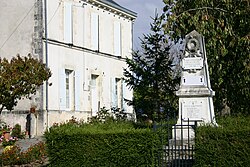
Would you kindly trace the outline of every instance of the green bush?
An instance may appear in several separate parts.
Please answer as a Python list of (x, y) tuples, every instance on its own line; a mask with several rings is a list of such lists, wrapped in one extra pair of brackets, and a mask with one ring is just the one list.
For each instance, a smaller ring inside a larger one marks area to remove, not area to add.
[(198, 128), (196, 134), (196, 143), (195, 148), (196, 146), (195, 157), (195, 166), (200, 167), (200, 166), (205, 167), (215, 167), (236, 166), (242, 167), (249, 166), (250, 162), (250, 117), (230, 117), (232, 118), (227, 118), (219, 120), (218, 119), (219, 127), (212, 127), (206, 126)]
[(20, 124), (16, 124), (12, 130), (11, 135), (13, 137), (17, 137), (19, 139), (24, 139), (25, 137), (25, 133), (22, 133), (21, 129), (21, 125)]
[(1, 147), (5, 147), (4, 148), (8, 146), (12, 146), (16, 143), (17, 139), (18, 138), (11, 138), (8, 140), (7, 140), (4, 138), (3, 138), (0, 144), (3, 146)]
[(158, 141), (156, 136), (151, 129), (135, 129), (131, 123), (123, 122), (104, 122), (106, 123), (86, 124), (66, 124), (51, 128), (50, 131), (45, 133), (48, 151), (49, 160), (51, 166), (87, 166), (85, 167), (94, 166), (107, 166), (111, 167), (124, 166), (154, 166), (157, 142)]

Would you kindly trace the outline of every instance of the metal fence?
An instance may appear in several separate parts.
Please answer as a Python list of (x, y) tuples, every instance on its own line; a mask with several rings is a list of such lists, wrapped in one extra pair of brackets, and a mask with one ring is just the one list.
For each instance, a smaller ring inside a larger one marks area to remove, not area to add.
[(160, 143), (158, 153), (157, 162), (157, 166), (162, 167), (192, 167), (194, 163), (194, 156), (195, 152), (194, 139), (195, 134), (194, 134), (197, 123), (196, 121), (185, 120), (181, 119), (178, 123), (176, 123), (177, 121), (173, 119), (167, 119), (169, 120), (158, 123), (154, 123), (154, 130), (160, 137)]

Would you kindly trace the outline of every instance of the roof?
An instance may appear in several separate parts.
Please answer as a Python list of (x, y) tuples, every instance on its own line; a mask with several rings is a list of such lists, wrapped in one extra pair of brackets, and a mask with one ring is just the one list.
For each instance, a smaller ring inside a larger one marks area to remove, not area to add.
[(127, 13), (135, 17), (137, 16), (137, 13), (134, 12), (119, 5), (119, 4), (112, 0), (98, 0), (103, 3), (111, 6), (117, 9)]

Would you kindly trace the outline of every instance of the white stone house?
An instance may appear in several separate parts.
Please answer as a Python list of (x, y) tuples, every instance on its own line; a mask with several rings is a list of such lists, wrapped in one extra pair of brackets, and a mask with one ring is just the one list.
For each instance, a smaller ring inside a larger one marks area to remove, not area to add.
[(31, 136), (41, 135), (46, 128), (50, 127), (53, 123), (57, 123), (69, 120), (72, 116), (86, 121), (88, 117), (94, 116), (100, 108), (104, 107), (108, 109), (112, 107), (117, 107), (123, 109), (127, 113), (133, 113), (133, 108), (125, 103), (124, 99), (132, 99), (132, 91), (128, 89), (124, 83), (123, 76), (123, 70), (126, 66), (125, 57), (132, 57), (133, 23), (136, 17), (135, 13), (119, 5), (111, 0), (22, 0), (2, 0), (0, 3), (0, 56), (10, 58), (19, 53), (21, 56), (25, 56), (29, 53), (38, 58), (43, 60), (52, 71), (52, 76), (49, 80), (32, 98), (32, 100), (23, 100), (19, 102), (14, 111), (4, 111), (0, 118), (12, 126), (17, 123), (21, 124), (23, 130), (26, 125), (26, 117), (31, 106), (35, 105), (38, 114), (36, 118), (32, 113), (31, 128)]

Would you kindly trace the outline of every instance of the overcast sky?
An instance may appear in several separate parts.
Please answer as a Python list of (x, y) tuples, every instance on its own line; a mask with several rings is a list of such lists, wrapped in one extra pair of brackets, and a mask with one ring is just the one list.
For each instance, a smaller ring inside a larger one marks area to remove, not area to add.
[(152, 23), (152, 18), (150, 18), (155, 16), (155, 12), (157, 9), (157, 13), (162, 13), (162, 9), (164, 6), (164, 2), (163, 4), (162, 0), (114, 0), (115, 2), (124, 7), (137, 13), (137, 19), (135, 20), (134, 29), (134, 49), (138, 49), (140, 46), (140, 40), (137, 38), (142, 37), (143, 34), (148, 34), (146, 33), (150, 32), (150, 23)]

